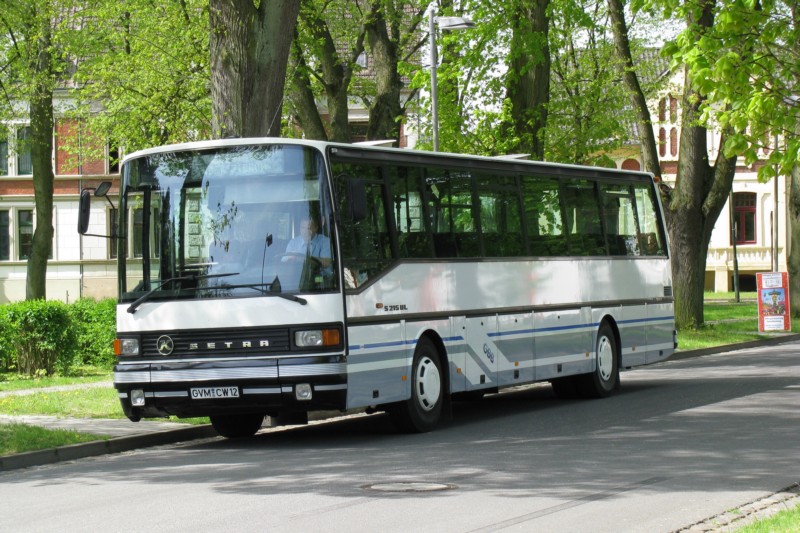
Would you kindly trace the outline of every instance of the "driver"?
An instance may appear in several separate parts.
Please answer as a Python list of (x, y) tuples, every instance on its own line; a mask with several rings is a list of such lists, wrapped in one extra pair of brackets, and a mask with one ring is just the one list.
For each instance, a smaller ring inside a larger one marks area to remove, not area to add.
[(319, 225), (314, 217), (309, 216), (302, 219), (300, 225), (300, 233), (287, 243), (286, 254), (298, 254), (295, 256), (284, 257), (284, 261), (295, 259), (303, 260), (306, 255), (316, 258), (325, 267), (329, 266), (331, 262), (331, 244), (329, 238), (319, 233)]

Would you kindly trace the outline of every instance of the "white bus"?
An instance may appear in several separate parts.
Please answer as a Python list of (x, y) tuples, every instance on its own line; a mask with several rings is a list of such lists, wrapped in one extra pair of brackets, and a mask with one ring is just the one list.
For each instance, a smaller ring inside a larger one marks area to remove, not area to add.
[[(432, 429), (459, 396), (475, 397), (509, 387), (549, 380), (559, 396), (605, 397), (619, 387), (619, 370), (665, 360), (676, 348), (669, 253), (657, 186), (647, 173), (309, 141), (264, 138), (211, 141), (162, 147), (133, 153), (123, 160), (117, 235), (119, 294), (114, 382), (127, 418), (208, 416), (220, 435), (235, 437), (254, 435), (267, 415), (285, 423), (306, 422), (309, 410), (386, 410), (401, 429), (420, 432)], [(85, 234), (92, 193), (84, 191), (79, 228)]]

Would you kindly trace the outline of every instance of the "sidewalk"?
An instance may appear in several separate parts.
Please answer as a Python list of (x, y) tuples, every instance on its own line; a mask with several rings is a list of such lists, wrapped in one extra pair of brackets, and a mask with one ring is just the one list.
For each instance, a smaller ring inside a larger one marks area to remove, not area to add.
[[(209, 424), (197, 425), (175, 422), (155, 421), (147, 420), (134, 423), (127, 419), (70, 418), (42, 415), (0, 415), (0, 424), (16, 423), (43, 427), (49, 429), (63, 429), (96, 435), (104, 438), (92, 442), (47, 449), (0, 457), (0, 472), (112, 453), (118, 453), (135, 449), (217, 436), (216, 432)], [(11, 396), (19, 396), (47, 392), (59, 392), (91, 387), (113, 387), (112, 382), (97, 382), (97, 383), (69, 385), (7, 391), (0, 391), (0, 398)]]

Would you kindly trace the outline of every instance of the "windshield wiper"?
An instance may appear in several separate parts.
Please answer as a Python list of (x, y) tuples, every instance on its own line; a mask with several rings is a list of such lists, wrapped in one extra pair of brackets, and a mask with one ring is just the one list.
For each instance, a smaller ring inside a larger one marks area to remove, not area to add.
[[(237, 288), (250, 288), (256, 290), (262, 294), (267, 295), (272, 295), (298, 303), (305, 306), (308, 303), (306, 299), (290, 294), (284, 294), (280, 292), (280, 285), (273, 282), (269, 283), (257, 283), (234, 285), (224, 287), (232, 289)], [(263, 287), (270, 287), (267, 289), (261, 288)], [(274, 290), (276, 286), (279, 290)]]
[(233, 273), (209, 274), (200, 275), (196, 274), (188, 276), (181, 276), (167, 279), (154, 288), (149, 291), (136, 300), (128, 307), (127, 312), (130, 313), (134, 313), (140, 305), (144, 303), (156, 292), (168, 283), (182, 281), (196, 281), (206, 279), (237, 275), (240, 274), (235, 272)]

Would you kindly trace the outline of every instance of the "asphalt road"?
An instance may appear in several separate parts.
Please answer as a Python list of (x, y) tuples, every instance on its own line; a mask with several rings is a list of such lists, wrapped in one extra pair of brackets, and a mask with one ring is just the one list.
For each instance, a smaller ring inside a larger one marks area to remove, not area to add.
[(602, 401), (557, 401), (547, 384), (487, 397), (483, 401), (455, 405), (453, 421), (428, 435), (398, 435), (383, 415), (359, 416), (301, 427), (262, 431), (255, 438), (237, 442), (214, 438), (178, 446), (166, 446), (9, 472), (0, 474), (0, 531), (302, 531), (461, 532), (484, 531), (623, 531), (662, 532), (676, 531), (789, 486), (800, 480), (800, 342), (676, 361), (624, 373), (620, 394)]

